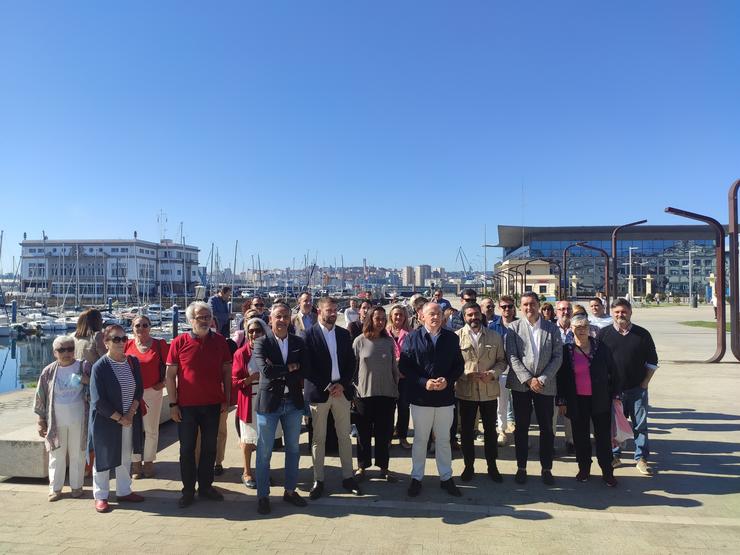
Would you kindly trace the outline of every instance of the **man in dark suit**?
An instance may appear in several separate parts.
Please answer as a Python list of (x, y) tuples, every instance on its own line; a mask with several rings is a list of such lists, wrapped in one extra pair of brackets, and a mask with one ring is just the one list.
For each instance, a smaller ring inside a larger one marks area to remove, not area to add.
[(258, 496), (258, 512), (265, 515), (270, 512), (269, 494), (270, 464), (277, 424), (281, 422), (284, 433), (285, 461), (285, 488), (283, 500), (299, 507), (307, 506), (307, 502), (296, 491), (300, 453), (299, 448), (299, 439), (304, 406), (301, 380), (309, 370), (310, 363), (305, 343), (300, 337), (288, 333), (291, 317), (290, 307), (283, 303), (274, 303), (271, 310), (271, 334), (256, 340), (252, 357), (260, 374), (256, 409), (258, 434), (256, 469)]
[(343, 488), (357, 495), (361, 494), (353, 475), (352, 458), (350, 409), (353, 392), (352, 380), (355, 370), (355, 358), (349, 331), (335, 325), (337, 317), (337, 305), (335, 299), (324, 297), (319, 300), (319, 322), (306, 331), (305, 338), (310, 360), (308, 371), (305, 375), (304, 396), (305, 402), (309, 404), (313, 425), (312, 452), (314, 476), (315, 482), (310, 493), (311, 499), (317, 499), (322, 495), (324, 488), (324, 462), (326, 442), (327, 423), (330, 411), (333, 416), (342, 468)]

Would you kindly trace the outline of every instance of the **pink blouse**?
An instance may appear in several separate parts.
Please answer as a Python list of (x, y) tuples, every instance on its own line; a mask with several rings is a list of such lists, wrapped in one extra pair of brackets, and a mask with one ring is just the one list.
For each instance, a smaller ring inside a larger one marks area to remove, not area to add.
[(582, 353), (579, 349), (575, 348), (573, 354), (573, 364), (575, 380), (576, 390), (577, 395), (584, 396), (592, 396), (592, 388), (590, 374), (590, 361), (588, 357)]

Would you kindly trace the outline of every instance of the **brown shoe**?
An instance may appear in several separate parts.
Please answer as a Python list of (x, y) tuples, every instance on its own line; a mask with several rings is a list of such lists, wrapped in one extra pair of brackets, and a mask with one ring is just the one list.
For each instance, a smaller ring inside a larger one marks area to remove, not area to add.
[(59, 490), (59, 492), (53, 492), (49, 493), (48, 497), (48, 501), (50, 502), (54, 502), (59, 500), (62, 499), (62, 494)]
[(400, 438), (399, 444), (401, 447), (402, 448), (406, 450), (410, 450), (412, 447), (411, 445), (406, 438), (402, 438), (401, 440)]
[(139, 479), (143, 478), (142, 462), (132, 462), (131, 477), (134, 479)]
[(144, 462), (143, 465), (143, 476), (146, 478), (154, 478), (155, 476), (154, 463), (152, 462)]

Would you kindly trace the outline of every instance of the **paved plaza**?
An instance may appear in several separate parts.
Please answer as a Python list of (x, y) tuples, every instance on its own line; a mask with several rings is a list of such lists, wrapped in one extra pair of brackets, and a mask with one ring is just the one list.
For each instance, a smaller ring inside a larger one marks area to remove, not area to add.
[[(433, 457), (428, 458), (423, 493), (412, 501), (406, 497), (411, 454), (394, 444), (390, 469), (401, 478), (397, 485), (372, 480), (364, 482), (365, 497), (354, 497), (340, 493), (339, 460), (328, 456), (326, 487), (331, 494), (300, 510), (281, 502), (282, 452), (275, 452), (272, 471), (278, 485), (272, 489), (272, 515), (257, 516), (255, 493), (241, 485), (241, 464), (231, 415), (225, 472), (214, 484), (227, 494), (224, 503), (198, 501), (185, 511), (177, 508), (180, 484), (175, 424), (163, 424), (156, 479), (135, 481), (134, 489), (148, 498), (139, 505), (117, 505), (112, 495), (111, 514), (95, 514), (88, 481), (85, 500), (64, 499), (53, 504), (46, 501), (48, 486), (44, 481), (9, 479), (0, 482), (0, 552), (211, 553), (328, 553), (621, 552), (679, 553), (714, 552), (739, 552), (740, 532), (740, 404), (737, 400), (740, 368), (729, 353), (724, 364), (701, 363), (714, 352), (715, 331), (678, 325), (681, 320), (712, 320), (711, 308), (664, 307), (636, 309), (632, 320), (653, 332), (662, 364), (650, 386), (650, 429), (655, 477), (641, 477), (629, 463), (616, 471), (619, 487), (613, 490), (602, 485), (596, 464), (590, 483), (577, 483), (575, 457), (562, 456), (554, 463), (555, 487), (546, 487), (539, 478), (536, 434), (532, 433), (528, 484), (516, 486), (513, 446), (499, 449), (499, 467), (506, 481), (496, 485), (486, 477), (481, 443), (478, 447), (478, 476), (466, 485), (457, 480), (464, 497), (454, 500), (439, 488)], [(311, 461), (303, 434), (300, 487), (306, 494), (312, 482)], [(33, 419), (28, 391), (0, 396), (0, 407), (28, 403), (28, 418)], [(453, 465), (456, 478), (463, 469), (459, 455)], [(555, 443), (562, 454), (562, 431)]]

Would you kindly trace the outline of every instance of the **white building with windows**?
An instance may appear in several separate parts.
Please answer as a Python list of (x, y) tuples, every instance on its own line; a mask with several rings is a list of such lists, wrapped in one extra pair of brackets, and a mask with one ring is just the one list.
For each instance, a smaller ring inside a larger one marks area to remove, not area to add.
[(199, 248), (165, 239), (157, 243), (135, 239), (107, 240), (25, 240), (20, 244), (22, 249), (20, 270), (22, 291), (54, 297), (68, 297), (88, 301), (104, 301), (109, 297), (125, 301), (146, 302), (159, 296), (182, 295), (185, 290), (191, 296), (194, 291), (194, 286), (200, 283), (198, 271)]

